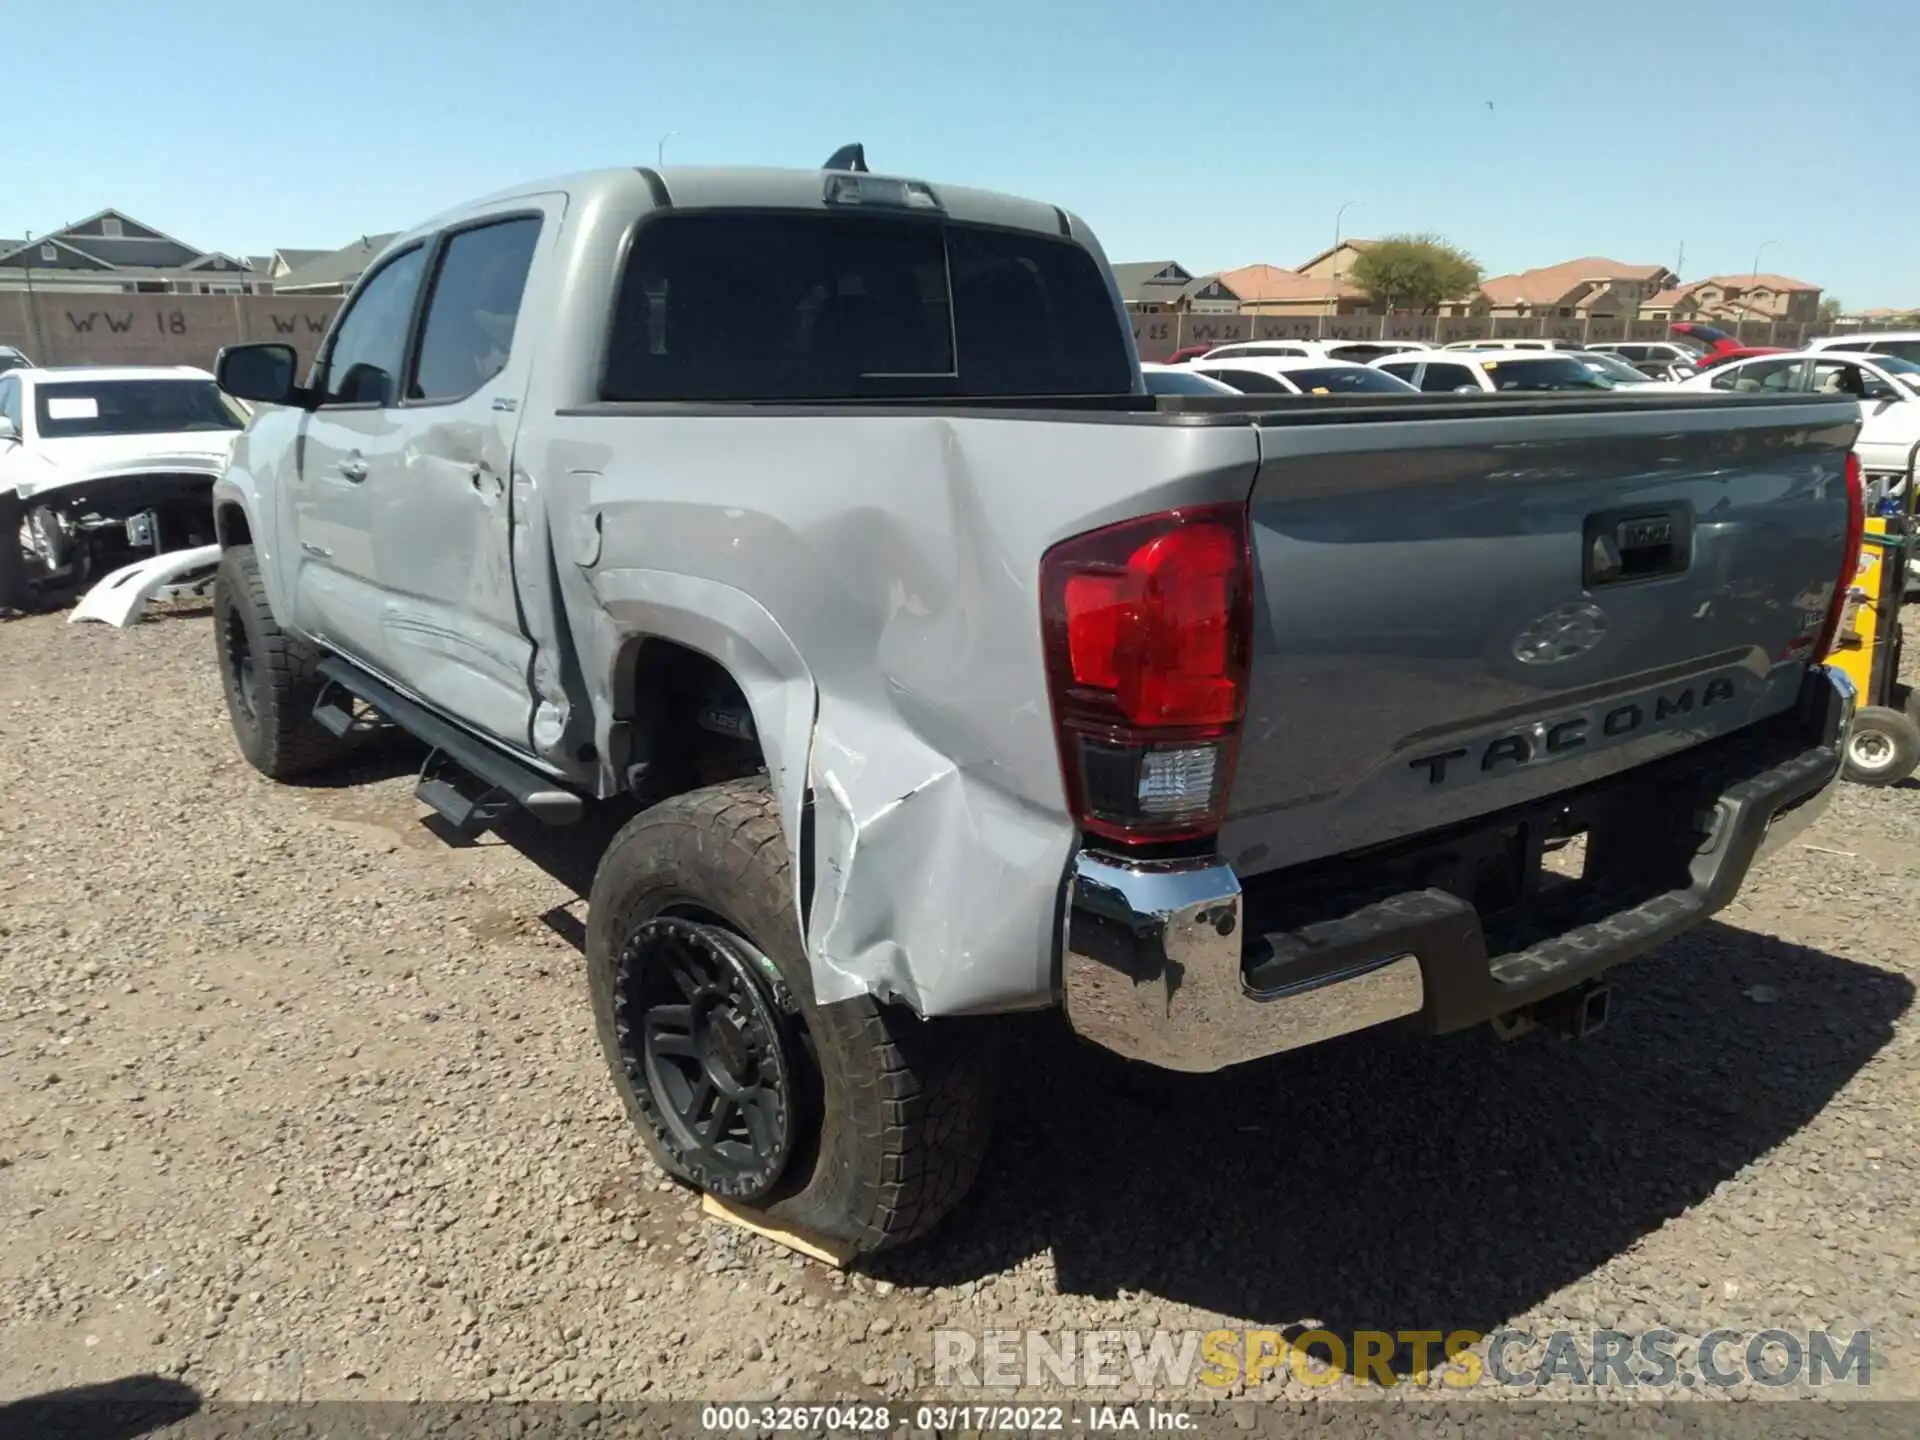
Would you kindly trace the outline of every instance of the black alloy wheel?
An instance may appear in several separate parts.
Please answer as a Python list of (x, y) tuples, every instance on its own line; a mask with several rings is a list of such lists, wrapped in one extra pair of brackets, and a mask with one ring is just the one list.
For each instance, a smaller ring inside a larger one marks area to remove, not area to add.
[(222, 647), (227, 683), (235, 704), (249, 725), (259, 724), (258, 674), (250, 637), (242, 615), (236, 607), (226, 614)]
[(658, 1140), (703, 1188), (747, 1204), (762, 1199), (777, 1187), (794, 1153), (797, 1133), (795, 1024), (776, 999), (777, 971), (751, 944), (727, 928), (668, 915), (639, 925), (622, 951), (619, 1005), (625, 1062)]

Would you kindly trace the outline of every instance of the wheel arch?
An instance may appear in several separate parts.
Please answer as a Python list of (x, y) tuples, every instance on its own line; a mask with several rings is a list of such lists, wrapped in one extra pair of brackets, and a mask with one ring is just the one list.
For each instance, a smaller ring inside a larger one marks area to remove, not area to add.
[(292, 634), (291, 610), (282, 587), (279, 559), (271, 524), (271, 515), (254, 476), (243, 466), (237, 445), (235, 460), (214, 483), (212, 494), (216, 541), (223, 551), (247, 544), (255, 550), (260, 578), (270, 612), (278, 626)]
[(810, 803), (808, 773), (818, 698), (814, 676), (789, 636), (757, 601), (732, 587), (694, 577), (653, 572), (601, 572), (594, 587), (602, 607), (605, 654), (591, 668), (604, 678), (596, 702), (599, 753), (603, 758), (603, 787), (613, 791), (628, 789), (629, 766), (651, 762), (644, 747), (658, 735), (659, 705), (672, 702), (649, 684), (664, 674), (722, 676), (745, 706), (777, 805), (784, 835), (795, 861), (796, 914), (804, 931), (811, 888), (813, 856), (805, 822)]

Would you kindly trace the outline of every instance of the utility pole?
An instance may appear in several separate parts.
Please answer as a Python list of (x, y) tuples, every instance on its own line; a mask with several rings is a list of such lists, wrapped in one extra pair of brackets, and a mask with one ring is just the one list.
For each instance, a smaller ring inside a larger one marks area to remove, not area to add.
[[(1342, 221), (1346, 210), (1360, 201), (1349, 199), (1341, 204), (1336, 211), (1332, 250), (1336, 253), (1340, 247)], [(1338, 283), (1337, 261), (1330, 252), (1330, 261), (1336, 268), (1329, 276), (1329, 289), (1327, 299), (1326, 316), (1331, 317), (1335, 308), (1336, 287)], [(1325, 331), (1324, 316), (1323, 317), (1322, 335)]]
[(664, 133), (656, 145), (656, 166), (664, 165), (664, 147), (668, 139), (675, 138), (680, 134), (677, 130), (670, 130)]

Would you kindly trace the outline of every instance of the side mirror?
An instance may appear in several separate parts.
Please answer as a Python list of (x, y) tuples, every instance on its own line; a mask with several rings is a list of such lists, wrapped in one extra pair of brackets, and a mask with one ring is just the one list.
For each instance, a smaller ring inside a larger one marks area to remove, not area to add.
[(1874, 403), (1873, 413), (1877, 415), (1885, 413), (1888, 409), (1900, 403), (1900, 397), (1892, 395), (1884, 395), (1877, 398)]
[(0, 416), (0, 443), (16, 443), (20, 438), (14, 422), (10, 417)]
[(215, 364), (215, 380), (221, 390), (239, 400), (282, 405), (299, 404), (303, 396), (296, 380), (297, 354), (291, 346), (276, 341), (225, 347), (219, 352)]

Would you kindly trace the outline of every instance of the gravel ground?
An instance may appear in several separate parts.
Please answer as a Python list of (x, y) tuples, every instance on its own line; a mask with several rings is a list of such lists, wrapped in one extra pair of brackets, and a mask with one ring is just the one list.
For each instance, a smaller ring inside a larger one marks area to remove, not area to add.
[(928, 1391), (933, 1329), (1473, 1328), (1872, 1329), (1875, 1393), (1920, 1397), (1920, 1244), (1912, 930), (1920, 917), (1920, 790), (1845, 790), (1808, 842), (1769, 862), (1722, 919), (1619, 975), (1614, 1024), (1588, 1042), (1352, 1039), (1224, 1076), (1137, 1088), (1042, 1021), (1007, 1073), (998, 1142), (972, 1203), (924, 1249), (847, 1277), (700, 1218), (693, 1198), (651, 1171), (618, 1110), (593, 1038), (578, 949), (590, 835), (449, 846), (422, 824), (403, 754), (373, 759), (352, 786), (276, 789), (243, 765), (227, 733), (204, 611), (114, 632), (42, 616), (0, 626), (0, 1400), (154, 1371), (219, 1399), (903, 1397)]

